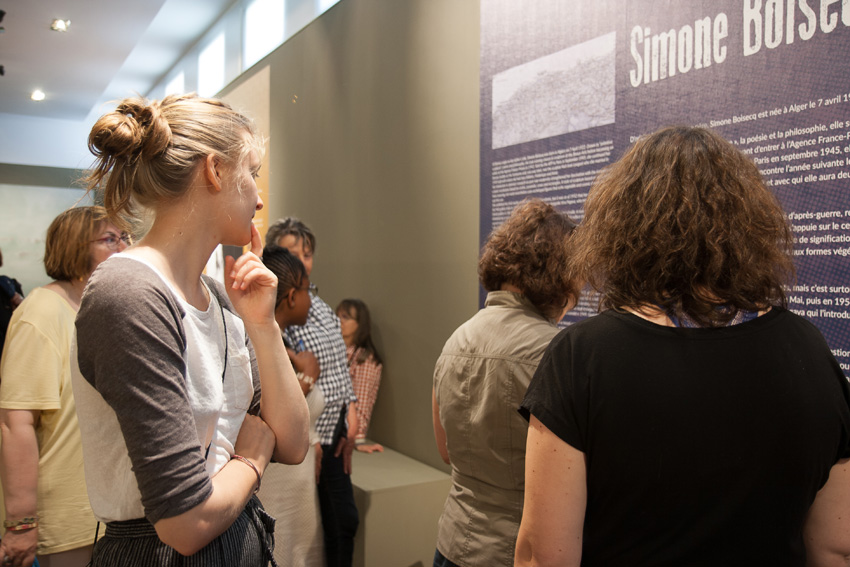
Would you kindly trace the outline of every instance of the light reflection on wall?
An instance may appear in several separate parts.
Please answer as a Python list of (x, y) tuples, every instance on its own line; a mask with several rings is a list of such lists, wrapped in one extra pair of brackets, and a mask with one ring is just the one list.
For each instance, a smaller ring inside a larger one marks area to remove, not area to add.
[(67, 209), (76, 205), (90, 205), (91, 201), (84, 190), (48, 187), (23, 186), (0, 184), (0, 201), (4, 204), (0, 211), (0, 226), (4, 227), (0, 235), (0, 247), (3, 253), (3, 265), (0, 269), (0, 274), (15, 278), (21, 283), (25, 294), (29, 293), (32, 289), (49, 283), (50, 279), (45, 273), (43, 262), (45, 239), (48, 226), (57, 215)]

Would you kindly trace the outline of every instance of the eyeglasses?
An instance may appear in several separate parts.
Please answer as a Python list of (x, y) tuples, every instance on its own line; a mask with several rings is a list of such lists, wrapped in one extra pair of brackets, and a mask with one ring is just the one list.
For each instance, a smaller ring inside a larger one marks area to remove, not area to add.
[(304, 290), (308, 291), (312, 298), (313, 297), (317, 297), (318, 295), (318, 288), (315, 284), (311, 283), (306, 287), (300, 287), (294, 288), (299, 291), (304, 291)]
[(132, 245), (132, 238), (128, 233), (123, 233), (119, 236), (112, 233), (108, 233), (107, 236), (91, 241), (92, 243), (97, 242), (103, 243), (112, 250), (118, 250), (119, 246), (119, 242), (123, 242), (127, 246)]

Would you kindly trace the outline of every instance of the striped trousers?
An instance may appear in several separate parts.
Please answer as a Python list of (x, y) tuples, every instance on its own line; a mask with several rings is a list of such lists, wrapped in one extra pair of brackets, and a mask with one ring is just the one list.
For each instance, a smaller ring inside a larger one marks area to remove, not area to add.
[(91, 566), (96, 567), (265, 567), (270, 565), (277, 567), (273, 557), (275, 520), (265, 512), (258, 498), (254, 496), (229, 529), (192, 556), (184, 556), (160, 541), (152, 524), (144, 518), (106, 523), (105, 535), (95, 544)]

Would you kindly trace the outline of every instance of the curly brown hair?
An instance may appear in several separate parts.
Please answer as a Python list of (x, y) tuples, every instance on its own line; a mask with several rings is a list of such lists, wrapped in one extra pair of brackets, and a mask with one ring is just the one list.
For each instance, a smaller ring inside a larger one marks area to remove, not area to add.
[(673, 125), (638, 140), (619, 161), (608, 167), (596, 180), (587, 199), (585, 217), (572, 242), (573, 276), (587, 282), (601, 294), (600, 306), (618, 309), (629, 308), (641, 311), (657, 307), (670, 314), (689, 317), (700, 326), (723, 326), (741, 310), (756, 311), (775, 305), (787, 305), (783, 285), (793, 281), (792, 233), (777, 198), (765, 185), (755, 164), (733, 145), (711, 130)]
[(503, 284), (510, 284), (517, 287), (546, 318), (553, 319), (559, 317), (570, 301), (578, 299), (579, 287), (574, 279), (570, 277), (567, 269), (568, 253), (567, 241), (577, 225), (568, 216), (540, 199), (532, 199), (518, 205), (507, 220), (491, 233), (483, 248), (478, 268), (480, 282), (487, 291), (499, 290)]

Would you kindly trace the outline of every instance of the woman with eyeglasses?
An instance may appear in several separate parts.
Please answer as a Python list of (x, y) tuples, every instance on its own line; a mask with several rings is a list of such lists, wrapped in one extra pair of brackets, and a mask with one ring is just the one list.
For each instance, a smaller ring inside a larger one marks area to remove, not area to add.
[(315, 461), (319, 438), (315, 425), (325, 406), (324, 396), (315, 383), (319, 375), (319, 364), (314, 354), (290, 343), (284, 332), (290, 325), (305, 325), (312, 302), (312, 290), (316, 288), (311, 284), (303, 263), (287, 249), (276, 245), (267, 245), (263, 251), (262, 261), (278, 279), (275, 318), (283, 333), (283, 339), (308, 405), (310, 416), (310, 448), (302, 464), (287, 466), (275, 466), (266, 471), (274, 488), (263, 496), (267, 507), (275, 513), (277, 531), (283, 535), (275, 551), (275, 557), (281, 567), (324, 567), (325, 560)]
[(82, 566), (90, 559), (95, 527), (95, 521), (86, 493), (80, 435), (71, 383), (70, 353), (75, 319), (84, 289), (92, 273), (105, 259), (126, 248), (130, 239), (109, 221), (105, 208), (95, 206), (74, 208), (59, 214), (47, 230), (44, 261), (47, 274), (55, 281), (32, 291), (13, 313), (0, 362), (0, 431), (2, 438), (0, 466), (5, 534), (0, 542), (0, 565), (29, 566), (37, 553), (42, 567)]
[[(308, 449), (308, 408), (283, 344), (274, 314), (277, 280), (259, 259), (263, 246), (252, 218), (263, 206), (256, 183), (264, 145), (252, 121), (223, 102), (188, 94), (167, 96), (160, 101), (126, 98), (94, 124), (88, 142), (97, 159), (88, 181), (91, 189), (102, 193), (108, 213), (123, 222), (150, 220), (150, 228), (128, 252), (103, 264), (88, 284), (76, 322), (78, 367), (71, 370), (84, 450), (87, 486), (95, 516), (106, 524), (104, 536), (95, 544), (92, 567), (204, 566), (209, 567), (259, 567), (273, 560), (274, 524), (257, 497), (264, 471), (272, 459), (285, 464), (301, 463)], [(202, 272), (217, 245), (249, 245), (251, 251), (225, 261), (224, 286)]]

